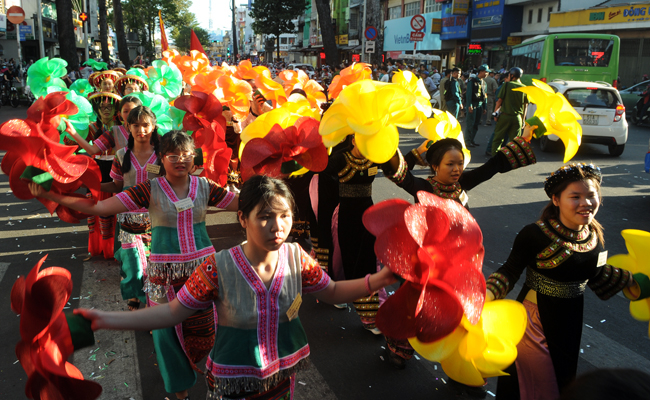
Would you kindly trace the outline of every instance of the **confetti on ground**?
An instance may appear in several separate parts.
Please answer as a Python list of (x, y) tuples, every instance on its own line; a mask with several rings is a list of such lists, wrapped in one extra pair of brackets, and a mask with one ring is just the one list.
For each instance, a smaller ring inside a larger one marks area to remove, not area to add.
[(128, 385), (125, 381), (124, 384), (127, 388), (128, 386)]
[(603, 323), (607, 320), (604, 319), (599, 322), (602, 323)]
[(420, 360), (420, 358), (416, 355), (414, 355), (414, 356), (416, 360)]
[(88, 359), (88, 360), (95, 361), (96, 361), (96, 354), (92, 354)]
[(434, 370), (437, 370), (437, 365), (434, 365)]
[(486, 392), (493, 397), (495, 397), (495, 394), (493, 392), (489, 391)]
[(15, 365), (16, 364), (20, 361), (18, 360), (16, 360), (13, 364)]
[(345, 327), (341, 327), (341, 329), (345, 330)]
[(444, 384), (448, 383), (443, 379), (445, 378), (441, 378), (441, 379)]
[(385, 350), (386, 348), (384, 346), (380, 346), (381, 348)]
[(593, 327), (587, 324), (585, 324), (585, 326), (591, 329), (593, 329)]
[(298, 383), (304, 386), (307, 384), (301, 381), (298, 381)]
[(580, 353), (583, 354), (584, 354), (584, 349), (580, 349)]
[(105, 377), (101, 375), (98, 375), (98, 376), (91, 378), (95, 380), (102, 379)]
[(380, 356), (380, 358), (383, 362), (384, 361), (384, 357), (382, 356)]

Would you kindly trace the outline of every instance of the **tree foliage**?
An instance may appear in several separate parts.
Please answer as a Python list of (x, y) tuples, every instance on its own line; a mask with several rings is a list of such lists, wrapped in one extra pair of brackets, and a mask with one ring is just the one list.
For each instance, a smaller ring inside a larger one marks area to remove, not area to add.
[(188, 26), (182, 27), (173, 31), (172, 37), (176, 46), (177, 46), (178, 50), (182, 52), (190, 50), (190, 46), (191, 30), (195, 30), (194, 31), (204, 49), (210, 46), (209, 32), (195, 24), (194, 26)]
[(276, 39), (277, 58), (279, 58), (279, 36), (284, 33), (294, 33), (296, 28), (292, 20), (297, 18), (304, 13), (306, 6), (305, 1), (289, 0), (255, 0), (251, 6), (251, 10), (249, 14), (254, 20), (252, 27), (256, 34), (274, 35)]

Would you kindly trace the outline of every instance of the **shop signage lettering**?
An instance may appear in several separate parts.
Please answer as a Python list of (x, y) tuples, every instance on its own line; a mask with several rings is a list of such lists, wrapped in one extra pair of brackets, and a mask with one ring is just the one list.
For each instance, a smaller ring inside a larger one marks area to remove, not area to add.
[(399, 44), (410, 43), (412, 42), (410, 38), (410, 34), (405, 34), (407, 35), (394, 35), (394, 40), (395, 44)]
[(590, 13), (590, 15), (589, 20), (592, 21), (604, 20), (605, 18), (605, 12), (599, 12), (595, 13)]
[(641, 16), (645, 16), (646, 14), (646, 7), (636, 8), (632, 7), (628, 10), (629, 9), (624, 9), (623, 12), (623, 16), (626, 17)]
[(467, 16), (454, 16), (450, 17), (447, 17), (442, 19), (442, 26), (445, 27), (465, 26), (467, 22)]
[(597, 24), (614, 24), (637, 23), (642, 22), (646, 24), (650, 21), (650, 4), (640, 4), (636, 6), (618, 7), (611, 7), (603, 9), (593, 10), (585, 10), (554, 13), (551, 14), (551, 19), (549, 24), (550, 28)]

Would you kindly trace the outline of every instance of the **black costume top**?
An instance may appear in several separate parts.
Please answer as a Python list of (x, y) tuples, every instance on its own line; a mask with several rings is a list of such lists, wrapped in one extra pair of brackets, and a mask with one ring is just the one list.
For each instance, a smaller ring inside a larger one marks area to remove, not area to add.
[[(523, 272), (526, 271), (526, 282), (518, 297), (518, 301), (523, 301), (530, 290), (537, 291), (537, 306), (560, 390), (576, 376), (583, 320), (583, 304), (585, 287), (589, 286), (601, 299), (608, 299), (624, 288), (631, 278), (631, 274), (627, 271), (606, 264), (607, 256), (595, 233), (586, 225), (580, 232), (569, 229), (556, 220), (541, 221), (525, 226), (516, 237), (512, 250), (505, 264), (489, 277), (486, 282), (487, 289), (493, 293), (496, 299), (502, 299), (510, 292)], [(499, 381), (500, 398), (516, 398), (517, 396), (502, 396), (506, 393), (518, 393), (516, 374)], [(507, 372), (517, 372), (512, 368)]]
[(424, 191), (432, 193), (440, 197), (455, 200), (467, 207), (467, 196), (465, 192), (488, 180), (498, 173), (504, 173), (520, 167), (536, 163), (536, 158), (529, 144), (522, 137), (517, 137), (499, 150), (497, 154), (480, 167), (462, 173), (457, 183), (450, 185), (445, 185), (436, 181), (431, 177), (424, 179), (416, 177), (410, 172), (416, 163), (424, 166), (424, 162), (416, 150), (409, 152), (404, 158), (400, 158), (401, 166), (399, 171), (393, 171), (389, 163), (383, 164), (382, 168), (386, 176), (417, 199), (417, 191)]

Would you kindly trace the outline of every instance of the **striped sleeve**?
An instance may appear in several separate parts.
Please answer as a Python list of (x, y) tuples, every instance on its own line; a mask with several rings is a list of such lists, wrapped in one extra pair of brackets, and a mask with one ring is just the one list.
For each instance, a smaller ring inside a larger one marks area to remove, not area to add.
[(111, 168), (110, 176), (113, 180), (118, 181), (122, 181), (124, 180), (122, 171), (122, 167), (118, 157), (115, 157)]
[(235, 194), (231, 192), (226, 190), (213, 181), (208, 179), (210, 189), (208, 205), (223, 209), (224, 209), (232, 202), (235, 197)]
[(215, 256), (213, 253), (199, 266), (195, 270), (185, 283), (183, 287), (178, 293), (177, 297), (180, 303), (187, 308), (199, 310), (209, 308), (214, 300), (218, 297), (218, 277)]
[(137, 211), (143, 208), (149, 208), (151, 196), (151, 181), (148, 180), (144, 182), (129, 188), (118, 194), (116, 196), (129, 211)]
[(300, 247), (300, 251), (302, 287), (303, 293), (311, 293), (318, 292), (326, 288), (330, 282), (330, 277), (324, 272), (323, 268)]
[(93, 145), (94, 143), (102, 152), (107, 151), (108, 151), (114, 147), (115, 147), (115, 141), (111, 133), (111, 131), (105, 131), (100, 137), (93, 141)]

